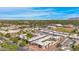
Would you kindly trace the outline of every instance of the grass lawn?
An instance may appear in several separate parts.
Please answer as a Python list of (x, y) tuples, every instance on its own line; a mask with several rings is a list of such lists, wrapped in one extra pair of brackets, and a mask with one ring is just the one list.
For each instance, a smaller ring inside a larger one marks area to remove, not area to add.
[(70, 33), (74, 30), (71, 28), (70, 28), (59, 27), (57, 28), (53, 29), (57, 31), (64, 32)]

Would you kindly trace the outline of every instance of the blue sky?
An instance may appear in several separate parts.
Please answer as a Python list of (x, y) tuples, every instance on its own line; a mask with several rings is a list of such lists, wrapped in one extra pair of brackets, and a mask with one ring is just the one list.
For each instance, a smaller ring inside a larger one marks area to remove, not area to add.
[(33, 21), (33, 19), (38, 20), (45, 20), (56, 19), (60, 19), (58, 20), (62, 19), (66, 19), (70, 18), (79, 17), (79, 8), (77, 7), (0, 7), (0, 19), (28, 19), (28, 20), (32, 19)]

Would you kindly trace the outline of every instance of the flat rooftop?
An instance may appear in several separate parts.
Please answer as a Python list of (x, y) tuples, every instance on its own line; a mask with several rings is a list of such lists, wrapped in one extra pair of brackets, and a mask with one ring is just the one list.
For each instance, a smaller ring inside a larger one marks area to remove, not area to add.
[(47, 46), (47, 45), (52, 43), (56, 41), (56, 40), (60, 38), (60, 36), (47, 35), (44, 35), (39, 37), (33, 38), (31, 39), (31, 43), (33, 43), (43, 46)]
[(44, 37), (39, 39), (39, 40), (34, 41), (32, 42), (42, 46), (45, 46), (53, 42), (54, 41), (50, 39), (52, 39), (52, 36), (51, 35)]

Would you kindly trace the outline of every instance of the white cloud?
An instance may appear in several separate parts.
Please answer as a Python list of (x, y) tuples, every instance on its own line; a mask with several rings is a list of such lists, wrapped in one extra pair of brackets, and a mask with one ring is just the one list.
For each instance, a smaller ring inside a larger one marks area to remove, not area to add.
[(0, 18), (19, 18), (17, 17), (22, 18), (20, 17), (25, 18), (29, 18), (42, 16), (46, 16), (50, 14), (50, 13), (43, 12), (41, 13), (38, 12), (34, 13), (24, 14), (12, 15), (7, 15), (3, 14), (3, 16), (1, 13)]
[(70, 14), (63, 16), (62, 17), (62, 18), (67, 19), (72, 18), (79, 17), (79, 14), (77, 14), (73, 13), (75, 14)]

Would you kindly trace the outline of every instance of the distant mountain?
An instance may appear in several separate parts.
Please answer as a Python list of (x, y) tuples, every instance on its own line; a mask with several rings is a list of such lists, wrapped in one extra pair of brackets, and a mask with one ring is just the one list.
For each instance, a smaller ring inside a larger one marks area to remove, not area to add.
[(67, 20), (79, 20), (79, 17), (74, 17), (76, 18), (70, 18)]

